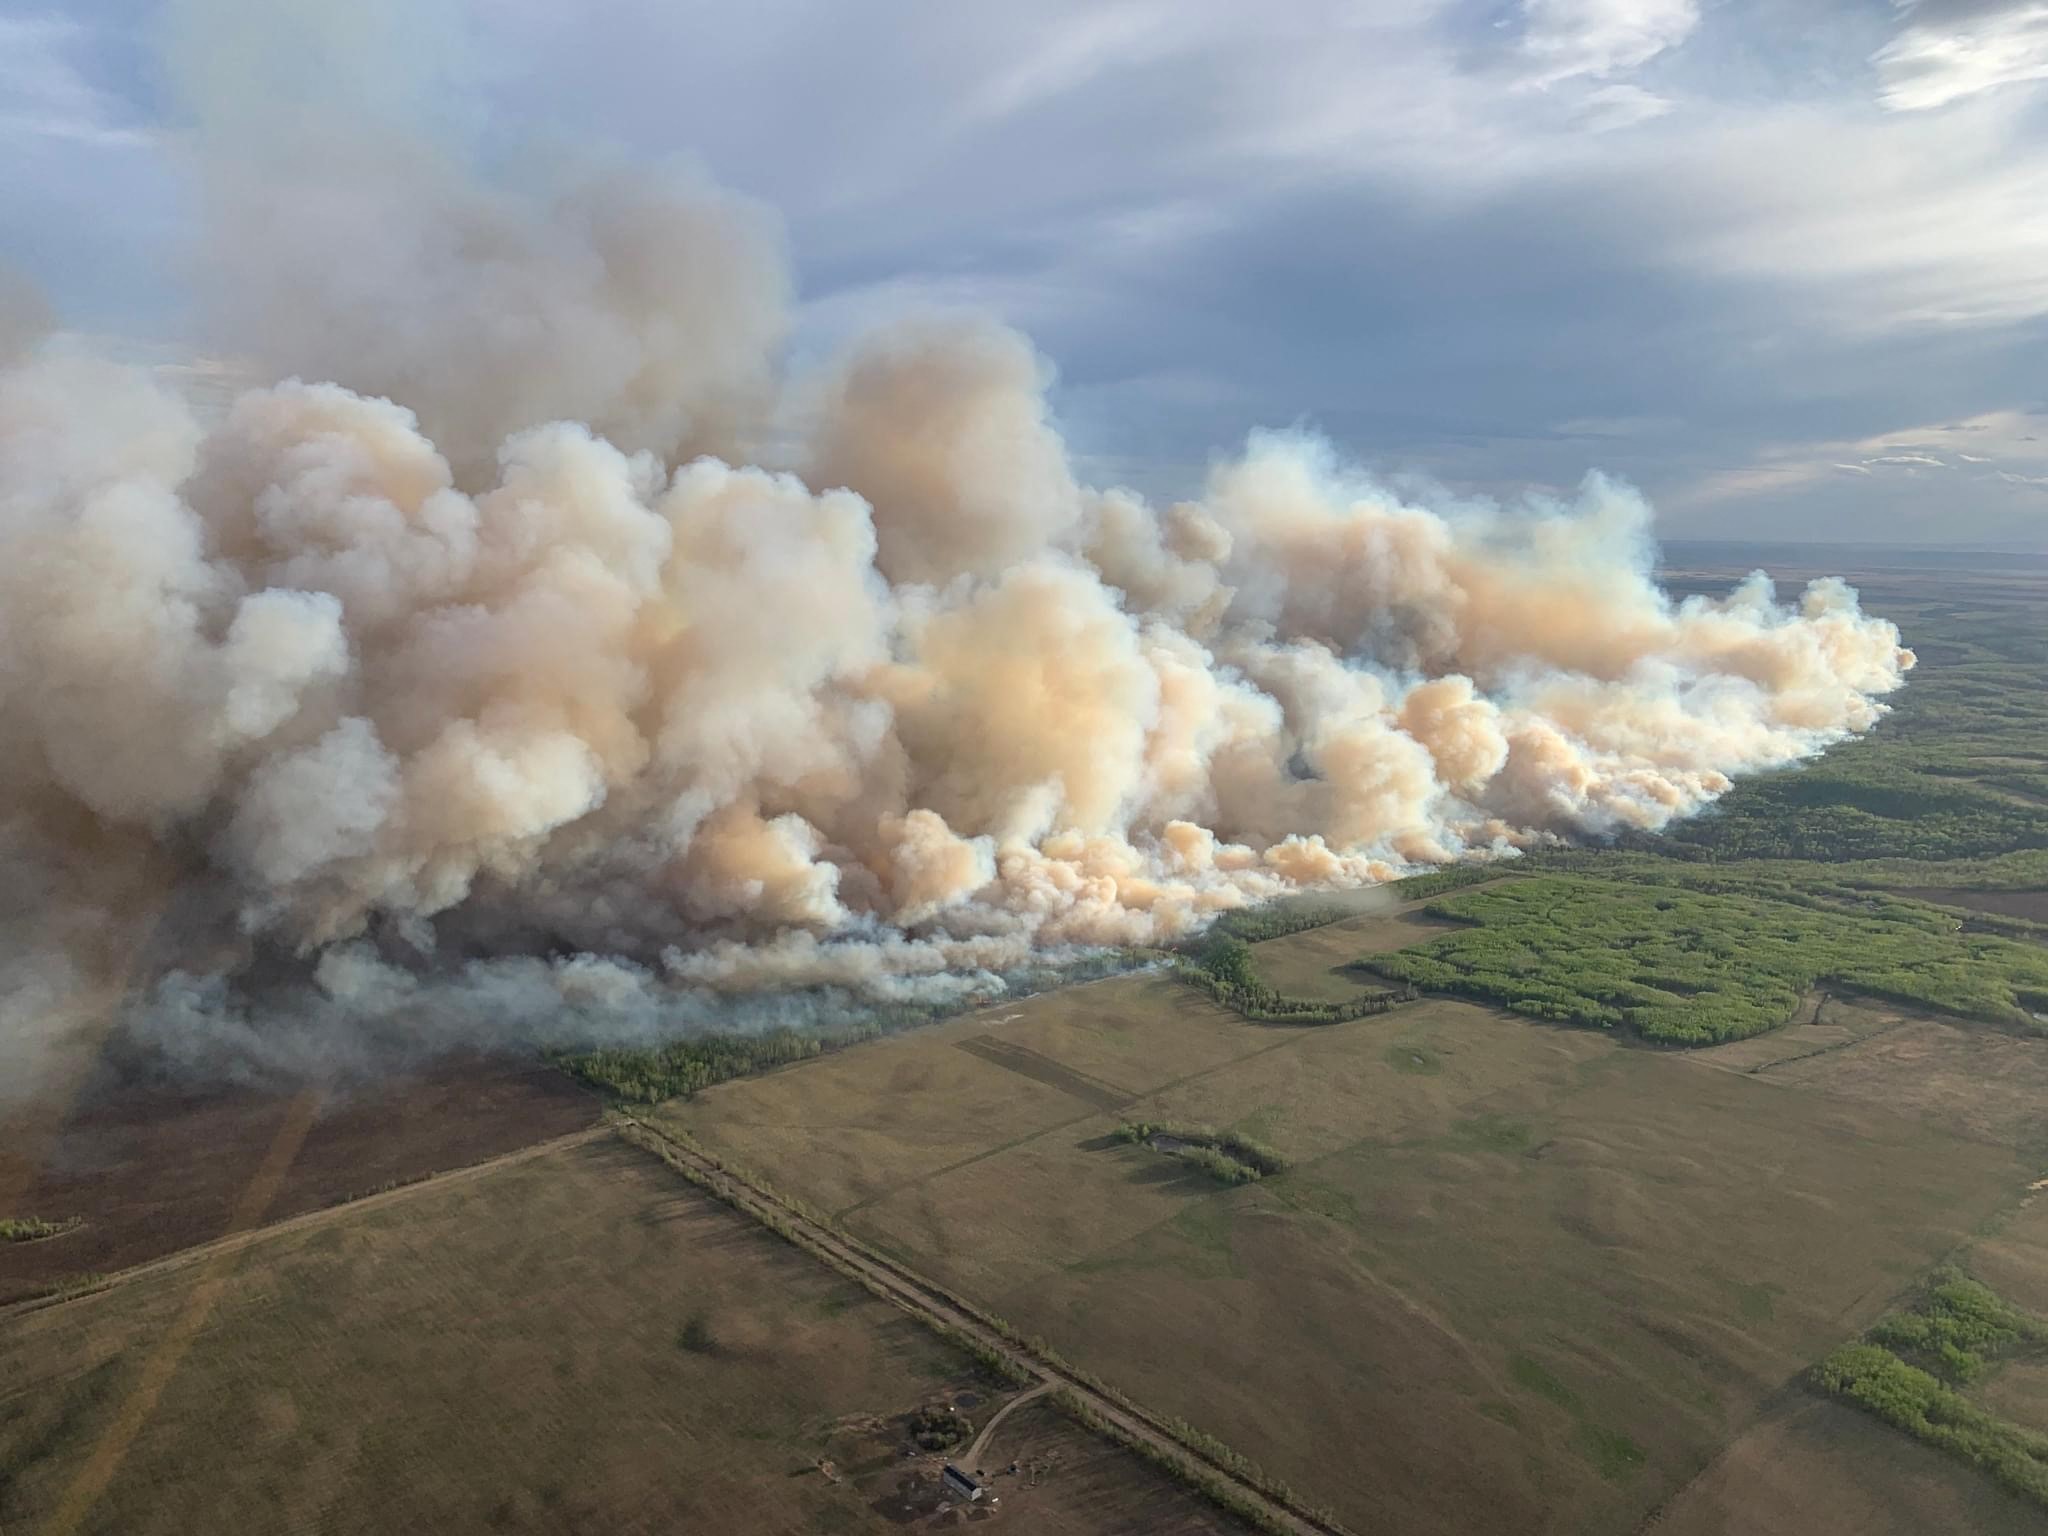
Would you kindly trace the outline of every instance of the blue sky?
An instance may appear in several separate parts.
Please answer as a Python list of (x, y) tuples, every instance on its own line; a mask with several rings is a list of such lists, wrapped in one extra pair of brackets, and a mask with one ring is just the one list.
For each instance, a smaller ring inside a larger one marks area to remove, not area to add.
[[(817, 352), (865, 321), (934, 304), (986, 307), (1028, 331), (1060, 368), (1057, 408), (1092, 477), (1173, 494), (1255, 425), (1313, 424), (1361, 462), (1487, 492), (1571, 484), (1596, 465), (1642, 486), (1668, 535), (2048, 544), (2048, 0), (1297, 0), (1046, 0), (1002, 7), (947, 0), (757, 0), (746, 7), (646, 0), (478, 0), (466, 7), (408, 6), (380, 55), (396, 78), (433, 59), (432, 112), (489, 164), (537, 142), (589, 138), (651, 160), (685, 158), (781, 211), (803, 294), (797, 347)], [(194, 215), (153, 0), (0, 1), (0, 266), (26, 276), (67, 326), (174, 353), (205, 351), (182, 283)]]

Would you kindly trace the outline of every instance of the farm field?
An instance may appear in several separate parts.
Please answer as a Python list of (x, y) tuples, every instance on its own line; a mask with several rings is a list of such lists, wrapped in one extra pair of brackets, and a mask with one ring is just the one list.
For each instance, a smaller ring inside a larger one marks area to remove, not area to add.
[(1738, 1437), (1659, 1513), (1653, 1528), (1657, 1536), (1722, 1536), (1745, 1531), (1798, 1533), (1802, 1536), (1863, 1536), (1870, 1532), (1967, 1532), (1974, 1536), (2028, 1536), (2043, 1529), (2039, 1507), (2004, 1491), (1972, 1469), (1844, 1405), (1799, 1394)]
[[(2032, 1190), (2023, 1205), (1976, 1242), (1962, 1256), (1962, 1267), (2008, 1302), (2040, 1318), (2048, 1319), (2048, 1190)], [(1994, 1366), (1980, 1382), (1968, 1388), (1965, 1394), (1986, 1410), (2033, 1433), (2048, 1437), (2048, 1350), (2037, 1347)]]
[[(2039, 1111), (2048, 1098), (2048, 1042), (2032, 1037), (1877, 1004), (1854, 1005), (1835, 998), (1825, 1006), (1822, 1024), (1810, 1030), (1794, 1025), (1766, 1038), (1789, 1050), (1785, 1057), (1748, 1069), (1768, 1081), (1801, 1087), (1835, 1098), (1886, 1107), (1953, 1134), (2012, 1146), (2037, 1162), (2048, 1157), (2048, 1128)], [(1824, 1038), (1830, 1032), (1861, 1027), (1861, 1037), (1835, 1043)], [(1733, 1046), (1702, 1053), (1702, 1059), (1717, 1060)], [(1806, 1047), (1808, 1034), (1824, 1037)], [(1836, 1024), (1836, 1019), (1855, 1019), (1854, 1025)]]
[[(59, 1239), (0, 1245), (0, 1305), (31, 1296), (78, 1275), (110, 1272), (219, 1236), (229, 1225), (232, 1210), (295, 1105), (291, 1096), (230, 1088), (197, 1096), (129, 1084), (86, 1097), (47, 1137), (20, 1136), (7, 1151), (23, 1165), (8, 1183), (21, 1211), (79, 1224)], [(319, 1208), (381, 1187), (478, 1162), (591, 1125), (599, 1112), (599, 1101), (561, 1074), (534, 1062), (455, 1058), (413, 1076), (320, 1104), (265, 1213), (271, 1220)]]
[[(408, 1528), (441, 1531), (884, 1532), (949, 1523), (933, 1509), (937, 1460), (905, 1456), (905, 1414), (956, 1407), (978, 1424), (1002, 1402), (967, 1359), (901, 1313), (705, 1196), (644, 1155), (608, 1137), (261, 1236), (213, 1280), (204, 1261), (159, 1267), (91, 1296), (0, 1318), (0, 1528), (34, 1530), (54, 1521), (100, 1444), (115, 1444), (130, 1395), (189, 1308), (204, 1308), (204, 1320), (80, 1530), (114, 1533), (231, 1530), (385, 1531), (400, 1510)], [(1151, 1468), (1033, 1403), (997, 1427), (983, 1460), (1023, 1468), (994, 1486), (1031, 1528), (1083, 1536), (1133, 1529), (1199, 1536), (1236, 1529)]]
[[(711, 1091), (659, 1115), (1147, 1402), (1215, 1433), (1362, 1529), (1626, 1531), (1683, 1487), (1805, 1366), (1863, 1325), (1977, 1226), (2014, 1202), (2030, 1174), (2011, 1126), (1953, 1127), (1812, 1081), (1795, 1085), (1452, 1001), (1429, 1001), (1339, 1026), (1251, 1025), (1150, 975), (1104, 982)], [(1110, 1134), (1121, 1118), (1214, 1124), (1252, 1134), (1292, 1160), (1287, 1173), (1231, 1191)], [(1338, 926), (1257, 945), (1262, 975), (1327, 973)], [(931, 1090), (905, 1118), (900, 1095), (916, 1084)], [(1365, 914), (1346, 924), (1382, 929), (1400, 914)]]
[[(1871, 586), (1928, 658), (1880, 731), (1794, 773), (1752, 779), (1672, 836), (1507, 860), (1476, 878), (1296, 899), (1326, 924), (1236, 947), (1280, 998), (1338, 1005), (1424, 966), (1423, 999), (1346, 1023), (1252, 1022), (1174, 976), (1165, 965), (1022, 998), (763, 1071), (652, 1108), (658, 1123), (1015, 1325), (1159, 1414), (1186, 1418), (1364, 1531), (2011, 1533), (2048, 1528), (2048, 1515), (1965, 1462), (1811, 1387), (1810, 1368), (1917, 1298), (1949, 1265), (2048, 1318), (2048, 1025), (2042, 900), (2048, 888), (2048, 715), (2026, 580), (1884, 585)], [(183, 1096), (104, 1073), (0, 1145), (14, 1241), (0, 1242), (0, 1531), (45, 1528), (152, 1371), (162, 1389), (79, 1530), (384, 1529), (399, 1508), (431, 1530), (831, 1532), (944, 1528), (931, 1461), (903, 1455), (911, 1411), (1002, 1404), (965, 1355), (609, 1136), (414, 1185), (592, 1125), (600, 1101), (567, 1075), (529, 1061), (456, 1059), (328, 1101), (228, 1089)], [(984, 1462), (1021, 1467), (994, 1519), (1066, 1536), (1235, 1529), (1174, 1483), (1035, 1400), (1005, 1419)], [(1967, 1403), (2022, 1431), (2048, 1434), (2048, 1353), (2024, 1349), (1956, 1388)], [(1135, 1123), (1236, 1132), (1286, 1164), (1233, 1187), (1120, 1127)], [(289, 1224), (145, 1270), (58, 1305), (35, 1296), (281, 1218)], [(1221, 925), (1255, 942), (1290, 919), (1269, 909)]]

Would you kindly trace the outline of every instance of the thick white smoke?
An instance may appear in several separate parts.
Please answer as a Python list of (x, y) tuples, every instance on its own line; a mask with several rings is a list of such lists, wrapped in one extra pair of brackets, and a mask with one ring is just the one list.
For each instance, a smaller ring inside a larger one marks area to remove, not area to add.
[(694, 990), (828, 985), (879, 996), (905, 977), (997, 972), (1043, 946), (1157, 942), (1245, 902), (1570, 835), (1658, 827), (1711, 801), (1735, 774), (1790, 762), (1874, 721), (1911, 656), (1834, 581), (1780, 607), (1761, 577), (1722, 600), (1669, 601), (1647, 577), (1647, 510), (1633, 494), (1594, 476), (1570, 505), (1425, 508), (1404, 504), (1300, 437), (1257, 437), (1194, 501), (1163, 509), (1077, 484), (1040, 397), (1043, 370), (1019, 337), (974, 325), (878, 337), (846, 362), (805, 480), (702, 458), (671, 468), (564, 421), (509, 436), (488, 482), (464, 484), (404, 406), (297, 380), (246, 393), (210, 428), (137, 373), (51, 350), (0, 377), (0, 791), (18, 819), (60, 805), (178, 852), (186, 885), (228, 891), (240, 933), (313, 952), (387, 923), (420, 939), (438, 919), (468, 944), (628, 953)]
[[(144, 374), (48, 344), (0, 370), (0, 804), (16, 888), (51, 892), (37, 932), (108, 907), (60, 879), (89, 841), (101, 861), (169, 870), (177, 927), (206, 933), (148, 1020), (172, 1055), (208, 1061), (264, 1027), (211, 973), (287, 950), (317, 959), (317, 1026), (345, 1036), (372, 1017), (528, 1039), (539, 1017), (690, 1018), (705, 998), (822, 986), (862, 997), (958, 994), (1048, 948), (1159, 942), (1247, 902), (1566, 837), (1659, 826), (1708, 804), (1736, 775), (1790, 763), (1874, 722), (1913, 658), (1840, 582), (1819, 582), (1783, 606), (1760, 575), (1723, 600), (1670, 601), (1652, 582), (1648, 510), (1634, 492), (1593, 475), (1569, 503), (1410, 505), (1301, 435), (1258, 435), (1187, 503), (1083, 485), (1047, 412), (1047, 367), (1024, 338), (986, 321), (926, 321), (874, 334), (787, 395), (813, 403), (784, 473), (693, 453), (759, 440), (777, 400), (784, 276), (767, 222), (698, 182), (604, 172), (523, 196), (479, 188), (436, 157), (397, 170), (318, 156), (281, 203), (263, 208), (246, 159), (216, 166), (214, 193), (248, 352), (299, 372), (206, 421)], [(75, 960), (12, 917), (0, 1046), (46, 1054)], [(451, 973), (443, 1010), (408, 975)]]

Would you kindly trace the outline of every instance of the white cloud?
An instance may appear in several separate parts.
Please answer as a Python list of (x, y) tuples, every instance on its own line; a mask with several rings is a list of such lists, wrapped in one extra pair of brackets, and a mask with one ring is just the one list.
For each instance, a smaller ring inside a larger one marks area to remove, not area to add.
[[(1890, 474), (1902, 484), (1928, 470), (1939, 469), (1969, 478), (1980, 486), (2017, 485), (2037, 488), (2048, 483), (2048, 414), (2006, 409), (1945, 423), (1912, 427), (1856, 441), (1823, 441), (1779, 444), (1766, 449), (1756, 463), (1715, 472), (1667, 502), (1690, 510), (1795, 492), (1841, 473), (1877, 479)], [(1957, 439), (1967, 441), (1975, 452), (1960, 452)]]
[(1926, 6), (1907, 1), (1908, 25), (1872, 58), (1883, 82), (1879, 100), (1892, 111), (1924, 111), (2008, 85), (2048, 79), (2048, 3), (2037, 0), (1985, 7)]
[(1881, 117), (1837, 106), (1800, 105), (1727, 114), (1707, 131), (1665, 150), (1662, 171), (1672, 217), (1689, 242), (1677, 258), (1696, 268), (1798, 287), (1787, 316), (1801, 324), (1840, 334), (1992, 327), (2048, 315), (2048, 156), (2025, 126), (1999, 111), (1927, 118)]
[(1697, 0), (1524, 0), (1523, 51), (1536, 63), (1543, 84), (1584, 76), (1602, 77), (1633, 69), (1687, 40), (1701, 19)]
[(1579, 112), (1579, 120), (1593, 132), (1606, 132), (1626, 128), (1664, 115), (1672, 109), (1671, 100), (1632, 84), (1619, 83), (1603, 86), (1589, 92), (1583, 97)]
[(135, 147), (148, 143), (148, 135), (123, 120), (115, 104), (83, 77), (71, 58), (87, 39), (85, 30), (62, 18), (37, 16), (0, 16), (0, 135), (51, 138), (101, 147)]
[(1176, 27), (1172, 9), (1160, 0), (1124, 0), (1044, 27), (1033, 37), (1019, 58), (977, 86), (965, 109), (969, 118), (998, 118), (1079, 89), (1106, 72), (1128, 68), (1135, 62), (1157, 58), (1186, 41), (1186, 28)]

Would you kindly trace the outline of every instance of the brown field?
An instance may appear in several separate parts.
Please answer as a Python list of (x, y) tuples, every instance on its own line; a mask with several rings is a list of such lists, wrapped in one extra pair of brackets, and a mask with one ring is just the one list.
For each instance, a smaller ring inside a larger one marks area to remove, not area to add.
[(1766, 1074), (1809, 1058), (1832, 1053), (1875, 1036), (1903, 1027), (1914, 1018), (1895, 1006), (1818, 993), (1809, 995), (1793, 1020), (1782, 1028), (1694, 1052), (1692, 1058), (1746, 1074)]
[(2048, 1187), (2031, 1192), (2020, 1207), (1971, 1248), (1967, 1267), (2006, 1299), (2037, 1314), (2048, 1316)]
[[(2048, 1067), (2048, 1044), (1964, 1029), (1933, 1054), (1855, 1057), (1916, 1027), (1847, 1004), (1808, 1028), (1833, 1049), (1757, 1073), (1438, 1000), (1337, 1027), (1248, 1025), (1157, 975), (1057, 993), (708, 1093), (662, 1111), (666, 1118), (1152, 1405), (1214, 1432), (1362, 1529), (1627, 1532), (1693, 1481), (1815, 1359), (1868, 1323), (1979, 1226), (2012, 1204), (2035, 1171), (2014, 1149), (2030, 1134), (2001, 1098), (1981, 1115), (1954, 1105), (1987, 1040), (2008, 1076)], [(1295, 1160), (1287, 1174), (1231, 1191), (1107, 1133), (1124, 1117), (1198, 1120), (1255, 1133)], [(1261, 972), (1290, 989), (1404, 914), (1350, 919), (1338, 950), (1328, 929), (1261, 944)]]
[[(0, 1305), (38, 1293), (70, 1276), (116, 1270), (220, 1236), (291, 1109), (290, 1098), (234, 1089), (197, 1096), (127, 1087), (82, 1102), (48, 1141), (18, 1141), (11, 1151), (32, 1155), (19, 1210), (0, 1214), (81, 1219), (81, 1227), (55, 1240), (0, 1245)], [(597, 1117), (597, 1101), (562, 1074), (534, 1062), (452, 1059), (417, 1077), (380, 1084), (372, 1095), (338, 1099), (323, 1106), (267, 1211), (271, 1220), (309, 1210), (394, 1183), (464, 1166), (587, 1126)]]
[(1895, 894), (1912, 899), (2048, 924), (2048, 890), (1985, 890), (1918, 888), (1900, 888)]
[(1865, 1536), (1874, 1532), (1968, 1533), (1972, 1536), (2020, 1536), (2043, 1529), (2042, 1512), (1954, 1459), (1901, 1434), (1873, 1418), (1836, 1403), (1800, 1395), (1744, 1433), (1661, 1511), (1650, 1529), (1658, 1536), (1778, 1536)]
[[(2048, 1153), (2048, 1126), (2042, 1122), (2041, 1107), (2048, 1099), (2048, 1043), (2035, 1036), (2006, 1033), (1988, 1025), (1963, 1023), (1881, 1007), (1856, 1008), (1868, 1026), (1861, 1036), (1824, 1053), (1795, 1055), (1760, 1069), (1758, 1076), (1837, 1099), (1859, 1101), (1915, 1117), (1932, 1129), (2017, 1148), (2035, 1158)], [(1790, 1039), (1807, 1032), (1796, 1028), (1768, 1038)], [(1703, 1059), (1720, 1058), (1727, 1047), (1701, 1053)], [(1830, 1004), (1844, 1018), (1852, 1013), (1848, 1007)]]
[[(2041, 1316), (2048, 1316), (2048, 1189), (2031, 1191), (2022, 1205), (1973, 1246), (1963, 1258), (1964, 1267), (2009, 1301)], [(1966, 1395), (1992, 1413), (2039, 1433), (2048, 1434), (2048, 1356), (2034, 1349), (2016, 1358), (1993, 1366), (1984, 1379), (1967, 1389)]]
[[(94, 1296), (0, 1318), (0, 1529), (34, 1529), (60, 1508), (164, 1348), (200, 1315), (191, 1343), (79, 1530), (115, 1533), (321, 1530), (811, 1533), (949, 1529), (956, 1517), (933, 1508), (938, 1458), (906, 1455), (902, 1416), (922, 1406), (956, 1404), (978, 1423), (1001, 1402), (961, 1357), (920, 1325), (608, 1137), (261, 1235), (225, 1270), (197, 1262), (153, 1268)], [(983, 1460), (1014, 1527), (1091, 1536), (1137, 1530), (1197, 1536), (1236, 1528), (1142, 1463), (1030, 1404), (999, 1426)]]
[[(1380, 991), (1388, 985), (1383, 979), (1351, 968), (1361, 956), (1386, 953), (1420, 942), (1459, 925), (1449, 920), (1429, 917), (1422, 910), (1432, 898), (1372, 912), (1261, 944), (1258, 950), (1261, 976), (1284, 995), (1341, 1001), (1363, 990)], [(1460, 889), (1478, 890), (1490, 881)]]

